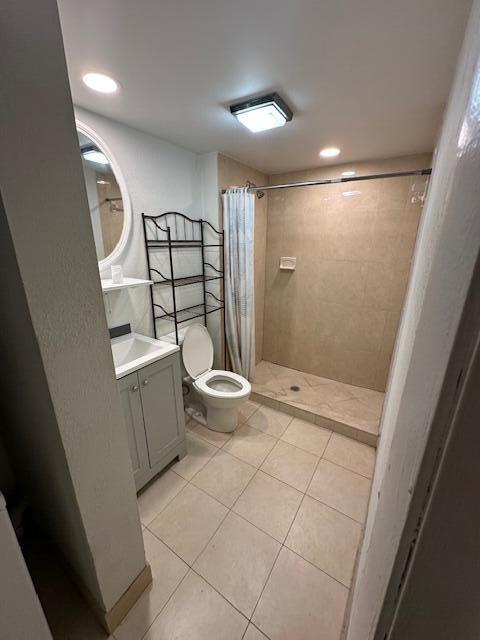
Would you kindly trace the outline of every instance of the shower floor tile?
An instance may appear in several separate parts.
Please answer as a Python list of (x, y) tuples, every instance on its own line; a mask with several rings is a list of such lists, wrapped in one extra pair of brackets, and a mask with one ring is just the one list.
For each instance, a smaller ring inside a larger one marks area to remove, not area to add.
[(378, 439), (380, 421), (384, 398), (384, 393), (351, 385), (306, 373), (262, 360), (257, 366), (252, 386), (252, 398), (256, 401), (294, 416), (302, 418), (361, 441), (375, 447)]

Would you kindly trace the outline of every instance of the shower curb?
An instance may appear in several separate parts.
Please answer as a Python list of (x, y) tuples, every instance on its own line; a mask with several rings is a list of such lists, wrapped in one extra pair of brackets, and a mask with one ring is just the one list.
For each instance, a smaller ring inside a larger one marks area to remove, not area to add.
[(312, 423), (368, 445), (377, 448), (379, 436), (361, 429), (356, 426), (334, 420), (294, 406), (286, 402), (283, 402), (275, 398), (252, 391), (250, 397), (251, 400), (272, 408), (276, 409), (293, 416)]

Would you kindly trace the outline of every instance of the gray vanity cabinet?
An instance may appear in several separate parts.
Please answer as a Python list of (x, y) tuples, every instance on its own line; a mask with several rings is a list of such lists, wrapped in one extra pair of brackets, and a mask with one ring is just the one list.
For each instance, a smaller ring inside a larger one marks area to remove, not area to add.
[(137, 489), (141, 486), (142, 480), (150, 467), (145, 432), (141, 398), (137, 372), (134, 372), (119, 380), (119, 386), (130, 453), (131, 457), (133, 472)]
[(138, 370), (119, 380), (119, 385), (123, 407), (134, 476), (137, 491), (143, 486), (176, 457), (182, 458), (186, 452), (184, 414), (179, 354), (175, 353)]

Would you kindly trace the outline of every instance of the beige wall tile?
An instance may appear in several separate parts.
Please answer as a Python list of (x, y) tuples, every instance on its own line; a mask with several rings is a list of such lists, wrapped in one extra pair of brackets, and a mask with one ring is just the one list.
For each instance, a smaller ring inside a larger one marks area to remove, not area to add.
[[(402, 308), (422, 206), (412, 203), (412, 188), (421, 192), (425, 178), (406, 177), (362, 182), (280, 190), (269, 192), (266, 234), (265, 299), (263, 338), (263, 358), (288, 367), (350, 383), (384, 391), (400, 312)], [(335, 166), (270, 176), (270, 184), (327, 177), (338, 177), (345, 168), (356, 171), (357, 175), (425, 168), (431, 166), (431, 154)], [(282, 255), (297, 256), (297, 270), (293, 273), (286, 274), (279, 271), (279, 260)]]

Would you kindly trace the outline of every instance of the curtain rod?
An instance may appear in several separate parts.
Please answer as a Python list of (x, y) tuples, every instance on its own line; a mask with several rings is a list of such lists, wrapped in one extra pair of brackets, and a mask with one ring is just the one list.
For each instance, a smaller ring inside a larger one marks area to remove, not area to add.
[[(269, 190), (278, 189), (298, 187), (324, 185), (352, 182), (356, 182), (368, 180), (390, 178), (397, 177), (430, 175), (433, 169), (416, 170), (357, 176), (352, 176), (327, 179), (320, 179), (308, 181), (271, 185), (257, 186), (248, 180), (246, 185), (250, 191), (256, 191), (259, 198), (263, 197), (265, 191)], [(223, 189), (222, 194), (226, 193), (227, 189)]]

